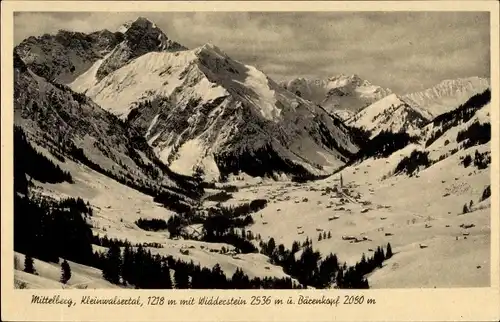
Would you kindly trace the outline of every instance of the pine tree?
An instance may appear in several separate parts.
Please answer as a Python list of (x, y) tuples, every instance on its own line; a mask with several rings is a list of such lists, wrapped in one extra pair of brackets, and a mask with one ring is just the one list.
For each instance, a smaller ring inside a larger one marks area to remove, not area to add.
[(489, 185), (484, 189), (481, 199), (481, 201), (483, 201), (490, 197), (491, 195), (491, 189)]
[(392, 257), (393, 255), (392, 249), (390, 243), (388, 243), (387, 246), (386, 255), (386, 259), (388, 259)]
[(464, 204), (463, 209), (463, 214), (468, 213), (468, 211), (467, 204)]
[(24, 272), (32, 274), (35, 274), (36, 270), (35, 270), (33, 258), (29, 255), (27, 255), (25, 256), (24, 267)]
[(132, 271), (134, 263), (133, 258), (133, 252), (129, 246), (130, 245), (126, 244), (124, 249), (123, 256), (123, 262), (122, 266), (121, 275), (125, 283), (125, 281), (132, 284), (133, 280), (133, 273)]
[(320, 233), (319, 232), (318, 241), (321, 241), (322, 239), (322, 234)]
[(332, 236), (330, 231), (329, 230), (327, 237), (329, 239), (331, 239)]
[(181, 268), (177, 268), (174, 273), (175, 287), (178, 289), (188, 289), (189, 287), (189, 277), (185, 269)]
[(66, 260), (64, 260), (61, 264), (61, 280), (60, 278), (61, 283), (66, 284), (69, 280), (71, 277), (71, 270), (70, 266)]
[(340, 269), (337, 273), (336, 280), (336, 284), (338, 288), (343, 288), (344, 286), (344, 273), (343, 269)]
[(276, 244), (274, 238), (271, 237), (268, 242), (267, 247), (267, 255), (270, 256), (274, 251), (276, 247)]
[(193, 177), (195, 180), (196, 181), (200, 183), (203, 182), (205, 173), (204, 174), (204, 170), (201, 167), (197, 166), (194, 170)]
[(120, 276), (122, 263), (121, 250), (115, 242), (111, 242), (110, 246), (106, 255), (104, 266), (102, 270), (103, 278), (112, 283), (117, 284), (120, 282)]

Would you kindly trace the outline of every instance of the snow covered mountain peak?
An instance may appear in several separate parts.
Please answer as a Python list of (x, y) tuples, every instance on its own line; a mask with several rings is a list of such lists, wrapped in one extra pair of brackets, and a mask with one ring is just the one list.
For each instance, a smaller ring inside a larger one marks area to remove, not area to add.
[(123, 41), (101, 62), (96, 74), (96, 78), (100, 80), (113, 71), (125, 65), (130, 61), (147, 53), (152, 52), (158, 52), (165, 51), (172, 52), (186, 50), (187, 48), (174, 41), (170, 40), (161, 29), (160, 29), (152, 22), (146, 18), (140, 17), (122, 28), (125, 32)]
[(418, 107), (426, 110), (434, 116), (434, 117), (452, 110), (464, 103), (472, 96), (483, 92), (490, 86), (490, 82), (488, 78), (474, 77), (469, 77), (467, 78), (449, 79), (441, 81), (440, 83), (430, 88), (423, 91), (408, 94), (403, 96), (403, 99), (408, 102), (411, 106)]
[(327, 81), (334, 82), (338, 82), (339, 86), (341, 84), (345, 85), (349, 84), (353, 85), (360, 86), (363, 84), (364, 80), (362, 79), (356, 74), (349, 75), (341, 73), (341, 74), (334, 76), (329, 77)]
[(417, 107), (413, 107), (409, 105), (400, 97), (393, 93), (368, 106), (360, 111), (350, 119), (348, 120), (348, 124), (371, 132), (371, 138), (383, 131), (387, 131), (395, 133), (404, 131), (412, 135), (418, 134), (421, 126), (431, 119), (431, 115), (422, 110)]
[(147, 18), (143, 17), (139, 17), (134, 20), (130, 20), (120, 26), (117, 30), (118, 32), (125, 33), (134, 25), (138, 26), (142, 26), (142, 28), (146, 28), (159, 29), (156, 24)]
[(134, 21), (130, 20), (123, 24), (119, 27), (118, 28), (116, 31), (124, 34), (130, 27), (133, 22)]
[(374, 85), (355, 74), (350, 75), (342, 74), (329, 77), (325, 79), (309, 79), (301, 77), (279, 83), (286, 89), (305, 99), (309, 100), (322, 106), (328, 113), (337, 115), (342, 119), (347, 119), (361, 109), (392, 93), (391, 90)]
[[(191, 50), (150, 52), (132, 60), (99, 80), (90, 72), (69, 85), (73, 89), (86, 94), (105, 109), (126, 120), (135, 128), (139, 129), (160, 158), (177, 172), (190, 175), (196, 166), (200, 166), (213, 178), (218, 178), (220, 174), (241, 170), (253, 175), (271, 174), (280, 172), (291, 173), (296, 175), (308, 173), (321, 174), (335, 169), (342, 165), (357, 148), (343, 124), (338, 124), (319, 107), (287, 91), (258, 69), (232, 59), (216, 46), (210, 43)], [(278, 168), (264, 167), (261, 165), (274, 162)]]

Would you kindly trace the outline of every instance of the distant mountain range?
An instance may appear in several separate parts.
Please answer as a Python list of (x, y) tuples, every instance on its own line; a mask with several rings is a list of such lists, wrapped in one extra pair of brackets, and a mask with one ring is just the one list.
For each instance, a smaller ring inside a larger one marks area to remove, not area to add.
[(434, 117), (450, 111), (454, 109), (458, 106), (466, 102), (472, 96), (483, 92), (490, 87), (490, 80), (486, 78), (474, 77), (467, 78), (461, 78), (449, 80), (445, 80), (434, 86), (421, 92), (417, 92), (404, 95), (402, 99), (410, 105), (424, 109)]
[(298, 78), (280, 83), (283, 87), (295, 94), (322, 106), (327, 111), (344, 119), (348, 118), (363, 108), (375, 102), (392, 93), (390, 89), (380, 87), (372, 84), (356, 75), (344, 75), (340, 75), (331, 77), (327, 79), (314, 79)]
[[(217, 179), (228, 174), (243, 171), (253, 175), (269, 175), (284, 173), (299, 176), (306, 174), (326, 174), (343, 165), (358, 149), (348, 129), (338, 120), (329, 116), (324, 109), (284, 89), (256, 68), (233, 60), (214, 45), (209, 44), (190, 50), (172, 41), (150, 21), (144, 18), (140, 18), (119, 29), (125, 33), (104, 31), (88, 34), (60, 32), (56, 35), (30, 39), (20, 44), (16, 50), (29, 68), (56, 82), (65, 83), (76, 92), (81, 93), (140, 132), (154, 149), (159, 158), (178, 172), (189, 174), (201, 167), (208, 177)], [(84, 61), (86, 68), (71, 68), (71, 66), (82, 66)], [(104, 35), (108, 41), (104, 42), (98, 35)], [(64, 61), (66, 67), (61, 67), (59, 61)], [(58, 52), (65, 58), (60, 58)]]
[[(216, 46), (209, 43), (191, 50), (170, 39), (151, 21), (141, 17), (124, 25), (115, 32), (104, 30), (88, 34), (64, 31), (39, 37), (29, 37), (15, 48), (19, 63), (28, 72), (16, 80), (17, 91), (22, 92), (34, 85), (19, 84), (31, 76), (30, 84), (53, 88), (68, 97), (77, 97), (102, 115), (101, 108), (119, 118), (118, 126), (125, 127), (122, 131), (134, 131), (148, 143), (157, 158), (177, 172), (188, 175), (201, 170), (207, 179), (216, 180), (241, 171), (256, 176), (287, 174), (295, 177), (325, 175), (339, 168), (359, 151), (359, 138), (351, 129), (358, 128), (369, 132), (372, 138), (381, 131), (407, 132), (417, 136), (420, 127), (439, 115), (455, 108), (473, 95), (481, 92), (490, 85), (488, 79), (474, 78), (445, 81), (423, 92), (398, 96), (389, 89), (374, 85), (356, 75), (341, 75), (322, 80), (298, 78), (278, 84), (256, 68), (233, 59)], [(41, 106), (46, 98), (35, 91), (23, 94), (26, 101), (41, 100)], [(96, 133), (95, 140), (103, 140), (103, 136)], [(23, 119), (33, 117), (24, 112)]]

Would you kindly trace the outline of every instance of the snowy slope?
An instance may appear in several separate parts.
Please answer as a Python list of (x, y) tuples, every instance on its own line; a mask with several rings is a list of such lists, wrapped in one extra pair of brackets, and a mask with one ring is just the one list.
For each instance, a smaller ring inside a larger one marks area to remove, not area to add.
[(286, 89), (304, 98), (322, 106), (326, 110), (330, 113), (335, 114), (344, 120), (346, 120), (361, 109), (382, 98), (392, 93), (390, 89), (371, 84), (368, 80), (362, 80), (358, 75), (345, 75), (341, 74), (327, 79), (313, 79), (299, 78), (279, 83)]
[(171, 40), (151, 21), (144, 17), (140, 17), (130, 23), (124, 28), (119, 28), (123, 33), (124, 40), (115, 47), (103, 61), (96, 72), (96, 76), (99, 80), (115, 70), (123, 66), (133, 59), (141, 56), (146, 53), (154, 51), (177, 51), (186, 49), (185, 47)]
[[(343, 164), (350, 154), (358, 151), (346, 127), (333, 119), (321, 108), (285, 90), (256, 68), (233, 60), (211, 43), (195, 49), (176, 52), (151, 52), (133, 60), (88, 88), (74, 87), (74, 89), (84, 92), (104, 108), (128, 121), (133, 126), (141, 130), (162, 160), (183, 174), (189, 174), (199, 165), (215, 180), (222, 173), (226, 174), (240, 169), (254, 175), (269, 174), (273, 172), (310, 173), (319, 174), (334, 170)], [(249, 169), (241, 169), (239, 160), (244, 156), (257, 158), (270, 158), (281, 165), (278, 169), (261, 169), (255, 164)], [(93, 84), (91, 81), (77, 79), (74, 83)]]
[[(239, 254), (235, 256), (230, 253), (220, 253), (221, 249), (233, 250), (234, 246), (222, 243), (211, 243), (192, 240), (170, 239), (167, 231), (146, 231), (139, 228), (134, 222), (140, 218), (159, 219), (167, 220), (175, 213), (154, 202), (152, 197), (123, 185), (86, 167), (68, 160), (64, 163), (52, 160), (64, 170), (71, 173), (75, 183), (47, 184), (36, 182), (36, 190), (43, 194), (54, 198), (79, 197), (89, 202), (95, 212), (90, 220), (93, 233), (110, 238), (126, 239), (133, 244), (140, 243), (156, 243), (161, 244), (162, 248), (144, 247), (153, 253), (176, 258), (186, 262), (192, 261), (204, 267), (211, 268), (218, 263), (229, 278), (238, 268), (242, 269), (249, 276), (262, 278), (266, 276), (287, 277), (282, 268), (269, 263), (269, 258), (260, 254)], [(57, 282), (60, 275), (60, 267), (57, 272), (52, 272), (50, 279)], [(98, 271), (97, 276), (93, 273), (92, 278), (100, 276), (99, 271), (89, 267), (92, 272)], [(93, 283), (96, 287), (101, 288), (106, 286)], [(101, 247), (95, 246), (95, 249), (106, 250)], [(180, 251), (189, 250), (187, 254)], [(47, 277), (48, 273), (39, 275)], [(73, 264), (69, 263), (73, 272)], [(35, 262), (37, 270), (39, 265)]]
[(420, 92), (407, 94), (402, 97), (408, 104), (414, 107), (419, 107), (426, 110), (435, 117), (439, 115), (450, 111), (467, 101), (471, 97), (476, 94), (481, 93), (489, 87), (489, 79), (477, 77), (471, 77), (469, 78), (464, 78), (445, 80), (433, 87)]
[(15, 284), (19, 287), (22, 283), (24, 288), (33, 289), (84, 289), (120, 288), (118, 286), (103, 279), (101, 270), (91, 267), (68, 261), (71, 271), (71, 277), (65, 285), (60, 282), (61, 274), (61, 266), (62, 258), (59, 263), (50, 263), (35, 259), (33, 260), (36, 274), (30, 274), (23, 271), (25, 255), (14, 251), (15, 261), (18, 262), (14, 272), (15, 278)]
[(420, 127), (430, 120), (430, 115), (424, 111), (410, 106), (395, 94), (391, 94), (363, 109), (347, 121), (347, 124), (370, 131), (372, 138), (382, 131), (387, 131), (395, 133), (403, 131), (413, 135), (418, 135)]
[[(67, 86), (54, 84), (38, 76), (28, 69), (19, 56), (15, 55), (14, 82), (14, 124), (23, 128), (32, 143), (71, 158), (76, 158), (81, 162), (91, 162), (116, 177), (125, 177), (140, 185), (156, 187), (160, 184), (169, 187), (177, 187), (179, 182), (171, 178), (169, 170), (164, 167), (144, 140), (133, 130), (125, 126), (113, 115), (102, 109), (88, 98), (72, 91)], [(154, 173), (162, 178), (160, 181)]]
[[(277, 243), (283, 243), (288, 247), (296, 240), (301, 242), (308, 238), (313, 240), (314, 247), (324, 255), (334, 251), (340, 260), (352, 265), (361, 259), (362, 252), (371, 257), (377, 246), (386, 246), (389, 242), (396, 254), (385, 266), (367, 277), (371, 288), (443, 287), (489, 286), (490, 270), (490, 200), (481, 201), (481, 196), (485, 187), (490, 184), (490, 168), (483, 169), (465, 168), (460, 162), (460, 158), (478, 149), (481, 153), (489, 149), (488, 145), (475, 146), (442, 159), (433, 159), (436, 163), (410, 178), (404, 175), (393, 175), (398, 162), (415, 150), (426, 151), (422, 145), (414, 144), (396, 152), (388, 158), (369, 159), (345, 168), (338, 174), (326, 179), (304, 184), (283, 183), (271, 185), (260, 184), (242, 189), (233, 195), (236, 200), (250, 200), (254, 198), (267, 198), (272, 203), (255, 217), (255, 224), (247, 229), (256, 234), (261, 234), (264, 240), (273, 236)], [(335, 193), (327, 190), (337, 185), (342, 174), (344, 185), (343, 193)], [(346, 235), (369, 238), (364, 241), (352, 243), (341, 238)], [(462, 215), (462, 206), (473, 201), (474, 206), (468, 214)], [(318, 241), (318, 233), (331, 232), (332, 238)], [(474, 224), (473, 228), (462, 228), (462, 224)], [(420, 245), (428, 246), (424, 250)]]
[[(477, 111), (474, 116), (468, 121), (460, 124), (452, 128), (447, 131), (431, 144), (427, 149), (430, 153), (430, 156), (434, 159), (438, 159), (444, 155), (449, 155), (454, 150), (461, 149), (461, 143), (457, 142), (457, 137), (458, 133), (467, 129), (474, 123), (483, 124), (490, 122), (490, 115), (491, 105), (487, 104)], [(427, 132), (432, 133), (437, 130), (433, 128), (431, 123), (427, 128), (432, 128)]]

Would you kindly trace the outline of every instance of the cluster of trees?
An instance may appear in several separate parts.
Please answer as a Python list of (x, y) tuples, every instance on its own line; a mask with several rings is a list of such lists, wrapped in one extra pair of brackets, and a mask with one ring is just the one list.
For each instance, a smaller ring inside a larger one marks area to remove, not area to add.
[(469, 167), (472, 162), (472, 157), (470, 155), (466, 155), (462, 160), (461, 163), (465, 168)]
[(426, 147), (430, 146), (434, 142), (452, 127), (456, 126), (460, 123), (464, 123), (468, 121), (475, 115), (476, 111), (484, 106), (491, 101), (491, 93), (490, 89), (486, 89), (483, 93), (477, 94), (470, 98), (468, 101), (461, 105), (456, 109), (438, 116), (431, 121), (434, 127), (439, 127), (439, 129), (428, 139), (426, 143)]
[(356, 145), (360, 147), (361, 150), (365, 148), (365, 147), (369, 145), (371, 133), (368, 131), (364, 129), (353, 126), (349, 126), (345, 125), (345, 127), (349, 129), (348, 133), (350, 133), (351, 137), (351, 138)]
[(190, 204), (184, 200), (181, 196), (164, 190), (156, 194), (154, 198), (154, 201), (159, 203), (163, 205), (164, 207), (180, 214), (185, 214), (191, 212), (192, 208)]
[(141, 218), (137, 220), (136, 219), (135, 223), (138, 227), (144, 230), (149, 231), (156, 231), (163, 230), (167, 229), (167, 223), (165, 220), (161, 219), (147, 219)]
[(363, 276), (372, 272), (377, 268), (381, 268), (384, 261), (392, 257), (393, 255), (391, 244), (388, 242), (385, 254), (383, 248), (379, 246), (371, 257), (367, 258), (363, 252), (361, 260), (351, 267), (339, 271), (336, 278), (336, 283), (339, 288), (355, 289), (362, 288), (369, 288), (368, 282)]
[(403, 158), (397, 165), (395, 170), (395, 174), (405, 173), (411, 176), (418, 170), (420, 166), (429, 167), (432, 163), (428, 156), (430, 152), (424, 151), (419, 151), (415, 150), (408, 156)]
[(389, 156), (396, 151), (401, 149), (407, 146), (408, 144), (417, 142), (419, 138), (412, 137), (407, 133), (403, 132), (397, 133), (393, 133), (385, 130), (381, 132), (367, 143), (362, 148), (357, 154), (355, 158), (356, 160), (360, 160), (365, 159), (370, 157), (379, 158), (384, 158)]
[(491, 188), (489, 184), (488, 187), (487, 185), (483, 191), (482, 196), (480, 200), (480, 201), (484, 201), (485, 200), (491, 196)]
[(461, 142), (465, 141), (464, 148), (466, 148), (477, 145), (485, 144), (491, 140), (491, 127), (490, 123), (486, 123), (482, 124), (478, 122), (474, 122), (474, 123), (470, 125), (467, 129), (463, 130), (458, 133), (456, 138), (457, 142)]
[(45, 198), (21, 196), (15, 193), (14, 198), (14, 250), (48, 262), (59, 262), (59, 256), (72, 261), (87, 265), (92, 264), (92, 241), (93, 237), (91, 229), (84, 218), (86, 211), (76, 199), (71, 201), (67, 199), (59, 202)]
[(253, 235), (247, 235), (243, 229), (240, 235), (235, 228), (243, 228), (254, 223), (253, 219), (250, 214), (264, 208), (267, 204), (267, 200), (263, 199), (257, 199), (247, 203), (233, 207), (232, 206), (226, 207), (220, 206), (210, 209), (207, 217), (203, 222), (203, 235), (202, 240), (209, 242), (221, 242), (233, 245), (243, 253), (249, 253), (258, 251), (254, 244), (250, 241), (253, 239)]
[(175, 215), (168, 219), (166, 227), (169, 232), (170, 238), (174, 238), (180, 235), (184, 224), (184, 221), (182, 217)]
[(232, 218), (240, 217), (245, 216), (263, 209), (267, 206), (268, 201), (264, 199), (254, 199), (250, 203), (246, 203), (240, 204), (236, 206), (223, 206), (219, 204), (217, 207), (209, 209), (209, 215), (214, 216), (218, 216), (216, 215)]
[(77, 198), (73, 198), (69, 197), (71, 198), (65, 198), (60, 200), (58, 204), (59, 204), (59, 207), (64, 208), (69, 208), (77, 210), (85, 216), (93, 216), (93, 210), (89, 202), (85, 202), (82, 198), (78, 197)]
[[(105, 234), (102, 238), (99, 234), (93, 236), (92, 244), (108, 248), (113, 244), (117, 244), (119, 247), (123, 247), (127, 246), (132, 247), (132, 243), (126, 239), (122, 240), (117, 238), (110, 238), (106, 235)], [(163, 248), (163, 245), (159, 243), (153, 242), (145, 242), (143, 243), (136, 243), (134, 246), (137, 247), (141, 245), (143, 247), (159, 248)]]
[(320, 241), (326, 239), (331, 239), (332, 237), (330, 230), (328, 233), (325, 231), (323, 233), (319, 233), (318, 237), (318, 241)]
[(202, 167), (198, 166), (197, 165), (194, 169), (193, 174), (193, 178), (196, 182), (200, 183), (204, 181), (205, 175), (205, 173)]
[(140, 246), (134, 249), (126, 245), (122, 252), (117, 244), (112, 244), (106, 253), (97, 254), (97, 267), (101, 268), (105, 279), (115, 284), (130, 285), (140, 289), (168, 289), (172, 288), (181, 289), (259, 289), (264, 288), (275, 289), (294, 288), (300, 286), (295, 286), (290, 278), (255, 278), (251, 279), (238, 268), (231, 278), (227, 278), (220, 266), (216, 264), (212, 269), (197, 265), (192, 262), (188, 263), (180, 260), (176, 260), (171, 256), (166, 257), (158, 255), (153, 255)]
[(41, 153), (35, 150), (35, 149), (28, 141), (24, 132), (21, 127), (15, 126), (14, 131), (14, 191), (26, 194), (28, 190), (28, 183), (26, 176), (27, 174), (31, 178), (42, 182), (49, 183), (74, 182), (69, 172), (64, 171)]
[[(393, 256), (391, 245), (387, 244), (387, 250), (385, 254), (382, 247), (378, 247), (373, 257), (366, 259), (364, 253), (360, 262), (352, 267), (348, 267), (345, 263), (341, 265), (336, 255), (332, 254), (327, 255), (323, 260), (321, 254), (313, 249), (312, 241), (308, 239), (303, 243), (301, 248), (299, 241), (295, 241), (289, 251), (283, 244), (277, 246), (273, 238), (270, 238), (268, 243), (261, 241), (261, 253), (269, 256), (273, 264), (283, 267), (284, 272), (295, 278), (303, 285), (312, 286), (316, 288), (328, 288), (334, 283), (340, 288), (369, 288), (368, 283), (364, 276), (382, 265), (383, 261)], [(298, 260), (296, 255), (300, 250), (302, 251)]]
[(296, 175), (292, 176), (291, 181), (297, 183), (302, 183), (319, 180), (322, 180), (329, 177), (330, 175), (331, 174), (322, 175), (318, 175), (306, 172), (305, 173), (295, 174)]
[[(306, 175), (310, 172), (306, 168), (289, 160), (283, 158), (277, 154), (270, 142), (259, 149), (252, 151), (243, 151), (239, 154), (217, 154), (214, 156), (220, 172), (221, 182), (226, 182), (230, 174), (237, 175), (240, 171), (246, 173), (251, 176), (259, 176), (263, 177), (268, 176), (272, 176), (276, 173), (288, 173), (298, 177), (302, 175)], [(254, 135), (257, 133), (239, 133), (243, 137), (249, 137)], [(253, 129), (247, 129), (250, 131)]]
[(256, 253), (258, 250), (252, 242), (248, 240), (247, 236), (243, 233), (240, 235), (235, 229), (230, 218), (222, 216), (210, 216), (205, 221), (203, 225), (203, 233), (202, 240), (208, 242), (226, 243), (234, 246), (243, 253)]
[(464, 214), (469, 213), (472, 209), (473, 205), (473, 201), (471, 199), (469, 204), (466, 203), (464, 204), (462, 214)]
[(480, 153), (476, 150), (473, 158), (472, 159), (471, 155), (467, 155), (463, 158), (461, 162), (464, 166), (466, 168), (471, 165), (471, 163), (480, 170), (485, 169), (486, 169), (491, 162), (491, 157), (489, 152)]
[[(330, 254), (321, 261), (321, 254), (313, 249), (312, 242), (307, 239), (301, 248), (299, 242), (295, 241), (292, 246), (291, 250), (286, 249), (283, 244), (277, 245), (272, 237), (267, 242), (261, 241), (261, 252), (271, 258), (271, 263), (283, 267), (284, 272), (297, 279), (303, 285), (312, 286), (318, 288), (326, 288), (331, 286), (335, 274), (338, 270), (338, 260), (336, 254)], [(296, 259), (296, 253), (303, 249), (299, 259)]]
[(219, 202), (223, 202), (227, 201), (232, 198), (232, 194), (229, 193), (225, 191), (221, 191), (217, 193), (209, 196), (205, 199), (209, 201)]

